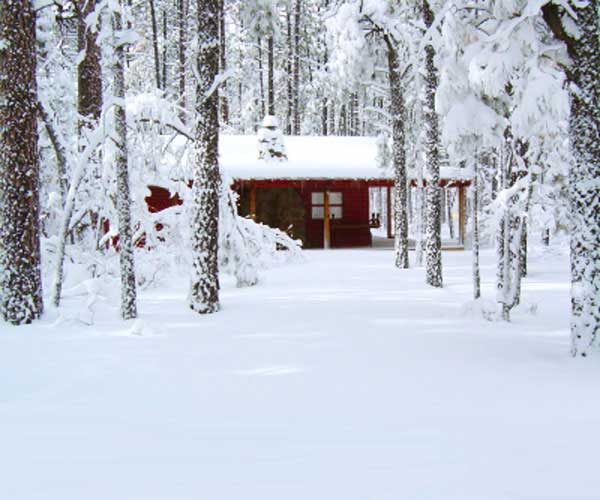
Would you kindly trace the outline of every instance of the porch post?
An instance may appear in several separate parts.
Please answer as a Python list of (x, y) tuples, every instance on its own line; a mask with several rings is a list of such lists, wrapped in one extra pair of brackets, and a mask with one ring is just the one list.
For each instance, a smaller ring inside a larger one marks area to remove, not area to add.
[(252, 220), (256, 220), (256, 188), (254, 184), (253, 183), (250, 191), (249, 208), (249, 209)]
[(330, 214), (329, 191), (324, 191), (324, 226), (323, 224), (324, 231), (324, 248), (328, 250), (331, 246), (331, 235)]
[(391, 195), (392, 191), (390, 186), (387, 186), (386, 206), (387, 210), (387, 238), (390, 239), (392, 238), (392, 218), (391, 199)]
[(459, 244), (464, 246), (465, 242), (466, 230), (466, 195), (464, 186), (460, 185), (458, 188), (458, 211), (459, 233)]

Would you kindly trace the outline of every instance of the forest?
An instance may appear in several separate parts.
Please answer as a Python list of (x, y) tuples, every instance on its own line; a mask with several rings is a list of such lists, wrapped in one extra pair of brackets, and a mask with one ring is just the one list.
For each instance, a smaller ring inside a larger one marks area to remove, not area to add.
[[(503, 320), (520, 300), (520, 282), (527, 272), (527, 240), (532, 237), (548, 245), (557, 232), (571, 234), (572, 353), (584, 355), (597, 339), (599, 315), (598, 153), (599, 87), (598, 15), (596, 2), (540, 1), (437, 1), (425, 2), (289, 0), (191, 2), (187, 0), (111, 1), (41, 1), (6, 1), (1, 9), (2, 57), (2, 171), (1, 306), (3, 319), (15, 324), (32, 322), (43, 310), (41, 274), (47, 271), (52, 303), (59, 306), (66, 262), (87, 262), (88, 279), (114, 272), (106, 258), (108, 242), (118, 237), (123, 319), (136, 317), (136, 285), (148, 279), (142, 265), (134, 272), (134, 248), (141, 237), (158, 245), (153, 258), (187, 251), (193, 268), (190, 306), (201, 313), (217, 311), (219, 267), (253, 275), (256, 231), (235, 215), (235, 199), (218, 172), (218, 134), (254, 134), (265, 116), (276, 116), (285, 135), (378, 136), (378, 164), (394, 173), (395, 265), (408, 268), (407, 168), (421, 172), (417, 194), (416, 265), (426, 264), (428, 285), (442, 287), (440, 240), (441, 194), (438, 185), (440, 162), (475, 171), (470, 197), (474, 263), (474, 298), (480, 297), (477, 259), (480, 240), (497, 248), (497, 290)], [(162, 220), (148, 213), (144, 200), (147, 185), (158, 180), (168, 188), (192, 180), (197, 187), (188, 196), (187, 222)], [(185, 137), (194, 160), (174, 166), (164, 159), (165, 144), (176, 136)], [(166, 223), (172, 235), (156, 235)], [(270, 235), (271, 246), (282, 235)]]
[[(0, 444), (1, 496), (13, 499), (356, 499), (508, 500), (597, 498), (600, 406), (595, 394), (600, 350), (600, 1), (585, 0), (0, 0)], [(361, 248), (348, 248), (351, 236), (332, 238), (333, 229), (361, 235)], [(310, 218), (321, 247), (311, 246), (301, 218)], [(278, 213), (285, 200), (296, 203), (287, 213)], [(349, 219), (359, 204), (363, 219)], [(280, 186), (267, 198), (265, 186)]]

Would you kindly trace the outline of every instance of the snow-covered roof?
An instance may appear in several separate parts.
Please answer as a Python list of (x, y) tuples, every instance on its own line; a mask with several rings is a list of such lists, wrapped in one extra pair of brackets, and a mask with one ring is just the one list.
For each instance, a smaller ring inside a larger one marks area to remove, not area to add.
[[(376, 164), (377, 145), (375, 137), (308, 136), (285, 136), (284, 140), (288, 161), (266, 161), (258, 159), (258, 137), (253, 135), (220, 135), (220, 164), (222, 172), (227, 176), (239, 180), (287, 179), (292, 180), (315, 179), (391, 179), (391, 172), (382, 171)], [(471, 173), (462, 168), (442, 167), (440, 173), (442, 179), (459, 180), (467, 180), (471, 178)]]

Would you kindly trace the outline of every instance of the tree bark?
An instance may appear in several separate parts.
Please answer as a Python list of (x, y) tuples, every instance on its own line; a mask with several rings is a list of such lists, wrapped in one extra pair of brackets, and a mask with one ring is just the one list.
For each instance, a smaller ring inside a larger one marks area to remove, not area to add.
[(209, 94), (219, 69), (219, 48), (218, 41), (220, 0), (197, 0), (198, 16), (198, 39), (196, 117), (195, 136), (196, 160), (193, 183), (192, 250), (193, 269), (191, 282), (190, 305), (191, 309), (201, 314), (216, 312), (219, 308), (218, 247), (219, 194), (220, 179), (218, 157), (219, 123), (218, 114), (218, 92), (214, 90)]
[(586, 356), (600, 345), (600, 189), (597, 184), (600, 177), (600, 39), (598, 35), (600, 28), (600, 20), (598, 14), (599, 0), (590, 0), (580, 6), (574, 7), (577, 17), (574, 21), (579, 33), (578, 39), (571, 38), (572, 29), (565, 29), (557, 5), (549, 3), (543, 7), (544, 18), (557, 38), (565, 42), (573, 64), (567, 73), (571, 83), (569, 87), (571, 96), (570, 139), (574, 160), (570, 168), (569, 181), (571, 220), (571, 351), (574, 356)]
[(117, 10), (113, 14), (114, 74), (115, 96), (115, 130), (117, 142), (115, 157), (115, 163), (117, 175), (117, 203), (119, 238), (119, 250), (121, 285), (121, 315), (123, 319), (132, 319), (137, 317), (135, 268), (134, 261), (131, 221), (131, 205), (128, 166), (128, 156), (126, 110), (124, 103), (125, 97), (125, 52), (123, 44), (119, 39), (119, 35), (122, 29), (121, 13)]
[[(226, 28), (225, 19), (224, 0), (220, 0), (220, 5), (219, 9), (220, 13), (219, 24), (219, 72), (223, 75), (225, 74), (227, 69), (226, 52)], [(219, 91), (220, 101), (220, 115), (223, 123), (225, 124), (229, 123), (229, 104), (227, 88), (227, 82), (226, 80), (221, 83)]]
[[(427, 186), (425, 195), (426, 201), (427, 222), (425, 228), (425, 249), (426, 283), (434, 287), (443, 287), (442, 270), (441, 233), (441, 216), (439, 138), (439, 127), (438, 118), (435, 109), (435, 97), (437, 89), (437, 73), (434, 63), (435, 50), (432, 45), (428, 44), (425, 49), (425, 73), (424, 77), (425, 89), (425, 102), (423, 108), (423, 121), (425, 128), (425, 145)], [(430, 28), (433, 22), (434, 17), (427, 0), (423, 0), (422, 5), (423, 20), (426, 28)]]
[(78, 112), (82, 121), (79, 127), (92, 127), (100, 118), (103, 104), (102, 95), (101, 55), (100, 48), (97, 43), (97, 33), (87, 28), (85, 18), (94, 11), (98, 0), (79, 0), (75, 3), (77, 8), (78, 50), (85, 53), (78, 67)]
[(31, 0), (19, 2), (0, 2), (0, 39), (4, 42), (0, 47), (0, 268), (0, 314), (5, 321), (18, 325), (29, 323), (40, 317), (43, 311), (40, 244), (39, 170), (37, 116), (38, 107), (36, 76), (36, 15)]
[(187, 19), (186, 4), (187, 0), (178, 0), (178, 65), (179, 87), (179, 97), (178, 101), (181, 109), (179, 116), (182, 122), (186, 123), (186, 49), (186, 39)]
[(395, 203), (393, 216), (394, 220), (395, 244), (395, 266), (404, 269), (409, 267), (408, 248), (407, 188), (407, 182), (404, 123), (406, 113), (397, 51), (392, 40), (386, 35), (389, 78), (390, 84), (390, 113), (392, 121), (392, 160), (394, 175), (394, 186), (393, 190)]
[(156, 13), (154, 0), (149, 0), (151, 22), (152, 34), (152, 39), (154, 62), (155, 74), (156, 86), (158, 90), (162, 88), (161, 82), (160, 59), (158, 41), (158, 29)]
[(293, 52), (294, 54), (292, 31), (292, 18), (290, 10), (290, 5), (286, 9), (286, 38), (287, 52), (286, 73), (287, 71), (286, 80), (287, 92), (286, 96), (287, 102), (287, 110), (285, 131), (286, 135), (292, 135), (294, 117), (293, 116), (293, 92), (294, 88), (293, 71)]
[(260, 101), (260, 119), (264, 118), (266, 109), (265, 103), (264, 80), (262, 41), (262, 40), (259, 34), (257, 41), (258, 53), (258, 65), (259, 79)]
[(162, 71), (162, 77), (161, 81), (162, 87), (165, 92), (167, 91), (167, 60), (168, 50), (167, 41), (168, 37), (167, 32), (168, 29), (167, 14), (166, 10), (163, 6), (162, 13), (162, 59), (161, 63)]
[(272, 34), (267, 37), (267, 73), (268, 85), (267, 108), (267, 113), (270, 115), (275, 116), (275, 100), (274, 77), (274, 39)]
[[(478, 162), (479, 158), (476, 157), (474, 164), (474, 169), (472, 189), (472, 225), (473, 229), (472, 244), (472, 251), (473, 297), (475, 301), (481, 297), (481, 284), (480, 261), (480, 248), (479, 225), (479, 169)], [(480, 157), (482, 162), (485, 161), (485, 154)]]
[(294, 0), (294, 34), (293, 57), (293, 132), (294, 135), (300, 135), (300, 114), (299, 105), (300, 83), (300, 40), (301, 0)]

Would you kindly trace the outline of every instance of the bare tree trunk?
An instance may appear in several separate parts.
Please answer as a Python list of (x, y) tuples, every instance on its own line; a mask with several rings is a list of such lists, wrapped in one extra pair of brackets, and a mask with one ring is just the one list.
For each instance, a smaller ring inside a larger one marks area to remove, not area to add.
[[(224, 75), (227, 69), (226, 52), (227, 43), (224, 4), (224, 0), (220, 0), (219, 39), (219, 57), (220, 65), (219, 69), (220, 73)], [(225, 79), (221, 84), (219, 89), (221, 118), (223, 123), (228, 124), (229, 122), (229, 106), (227, 86), (227, 82)]]
[[(434, 287), (443, 287), (442, 270), (441, 234), (440, 173), (439, 142), (439, 128), (438, 119), (435, 109), (435, 97), (437, 89), (437, 74), (434, 62), (435, 50), (430, 44), (425, 47), (426, 63), (424, 80), (426, 97), (423, 109), (426, 134), (425, 144), (427, 181), (426, 198), (427, 223), (425, 227), (425, 245), (426, 283)], [(434, 17), (427, 0), (422, 1), (422, 11), (424, 23), (427, 28), (431, 27)]]
[(40, 102), (38, 106), (38, 112), (44, 124), (46, 132), (55, 152), (57, 163), (57, 174), (61, 200), (63, 204), (66, 202), (66, 195), (68, 187), (67, 182), (67, 154), (64, 145), (59, 138), (55, 128), (51, 121), (51, 119), (43, 105)]
[(336, 135), (337, 131), (335, 124), (336, 110), (335, 101), (331, 100), (329, 104), (329, 121), (328, 130), (330, 135)]
[(75, 4), (77, 8), (78, 44), (78, 50), (85, 53), (78, 67), (78, 111), (83, 122), (80, 126), (91, 127), (100, 119), (103, 104), (102, 99), (101, 54), (97, 41), (97, 33), (87, 28), (85, 18), (93, 12), (98, 0), (78, 0)]
[(293, 82), (293, 57), (294, 51), (292, 33), (292, 17), (290, 11), (290, 5), (286, 9), (286, 34), (287, 56), (286, 68), (287, 76), (286, 74), (287, 96), (287, 108), (285, 132), (286, 135), (292, 135), (293, 125)]
[(117, 141), (115, 160), (117, 175), (117, 204), (119, 235), (119, 248), (121, 287), (121, 315), (123, 319), (132, 319), (137, 317), (135, 268), (134, 261), (131, 221), (131, 207), (129, 180), (126, 111), (124, 103), (125, 97), (125, 53), (123, 43), (118, 39), (123, 26), (120, 12), (116, 9), (113, 13), (114, 75), (116, 101), (115, 106), (115, 130)]
[(162, 74), (162, 78), (161, 82), (163, 90), (167, 93), (167, 52), (168, 48), (167, 39), (168, 39), (167, 34), (168, 27), (167, 18), (167, 13), (165, 8), (163, 6), (162, 13)]
[[(600, 177), (600, 41), (598, 34), (600, 27), (600, 19), (598, 15), (599, 0), (591, 0), (573, 7), (577, 17), (574, 21), (561, 14), (556, 4), (548, 3), (543, 8), (544, 18), (556, 37), (565, 42), (573, 64), (568, 73), (571, 94), (570, 140), (574, 158), (569, 174), (570, 204), (572, 220), (571, 235), (571, 279), (572, 285), (571, 308), (571, 349), (573, 356), (585, 356), (598, 348), (600, 341), (600, 205), (597, 182)], [(575, 24), (578, 34), (577, 38), (572, 38), (573, 28), (563, 26), (567, 19), (571, 24)]]
[(149, 0), (150, 11), (152, 32), (152, 38), (154, 61), (155, 73), (156, 85), (157, 89), (161, 89), (160, 58), (159, 54), (158, 37), (158, 30), (156, 13), (155, 8), (155, 4), (154, 0)]
[[(528, 208), (531, 189), (529, 185), (526, 190), (520, 190), (509, 197), (503, 210), (501, 222), (497, 237), (498, 266), (497, 279), (498, 300), (502, 308), (502, 320), (510, 321), (510, 313), (513, 308), (520, 303), (522, 272), (520, 252), (525, 219), (525, 214)], [(514, 155), (519, 154), (519, 147), (515, 148), (511, 131), (509, 127), (505, 133), (505, 152), (499, 163), (500, 167), (499, 186), (505, 193), (514, 186), (521, 178), (525, 177), (526, 172), (516, 170), (517, 163)], [(519, 200), (524, 191), (525, 197), (521, 210), (523, 214), (519, 212)]]
[[(479, 224), (479, 173), (478, 162), (479, 158), (476, 157), (474, 164), (474, 169), (472, 189), (472, 225), (473, 229), (472, 244), (472, 252), (473, 260), (472, 264), (473, 282), (473, 294), (474, 300), (480, 299), (481, 295), (480, 251)], [(484, 154), (480, 158), (484, 161)]]
[(178, 103), (181, 109), (179, 116), (182, 122), (186, 123), (186, 49), (187, 11), (186, 6), (187, 0), (178, 0), (178, 54), (179, 95)]
[(446, 217), (449, 233), (449, 238), (453, 240), (455, 236), (454, 227), (454, 223), (452, 219), (452, 208), (455, 198), (452, 192), (447, 189), (444, 190), (445, 194)]
[(260, 96), (260, 100), (261, 120), (265, 115), (266, 108), (265, 103), (264, 80), (263, 60), (262, 49), (262, 40), (260, 36), (258, 36), (257, 44), (258, 46), (258, 64), (259, 80)]
[(293, 135), (300, 135), (300, 114), (299, 105), (300, 83), (300, 36), (301, 4), (301, 0), (294, 0), (294, 39), (293, 62), (293, 88)]
[(570, 136), (575, 161), (571, 167), (569, 177), (571, 208), (573, 218), (571, 236), (572, 316), (571, 331), (573, 355), (585, 355), (600, 344), (600, 203), (598, 184), (600, 177), (600, 52), (598, 6), (598, 0), (590, 0), (586, 5), (577, 9), (578, 14), (577, 25), (582, 35), (573, 43), (571, 54), (573, 61), (573, 73), (571, 79), (577, 86), (571, 86)]
[(267, 40), (267, 62), (268, 66), (267, 70), (268, 76), (268, 94), (267, 111), (269, 115), (275, 116), (275, 101), (274, 78), (274, 42), (273, 35), (270, 35)]
[(0, 141), (0, 314), (5, 321), (18, 325), (30, 323), (41, 316), (43, 308), (41, 273), (38, 139), (37, 123), (36, 42), (36, 15), (31, 0), (17, 2), (0, 1), (0, 39), (4, 42), (0, 46)]
[(343, 136), (347, 136), (348, 134), (347, 123), (347, 112), (346, 105), (344, 102), (340, 107), (340, 112), (339, 123), (338, 127), (339, 135)]
[(388, 65), (390, 88), (390, 113), (392, 120), (392, 159), (394, 174), (394, 186), (393, 190), (395, 203), (393, 216), (394, 220), (395, 244), (395, 266), (404, 269), (409, 267), (408, 248), (407, 188), (407, 181), (404, 122), (406, 113), (397, 51), (391, 39), (387, 35), (385, 39), (387, 47)]
[(219, 126), (218, 111), (218, 93), (214, 91), (210, 92), (219, 67), (219, 52), (218, 41), (220, 0), (197, 0), (198, 12), (198, 41), (196, 114), (197, 118), (195, 129), (196, 145), (196, 161), (193, 183), (192, 249), (193, 272), (191, 282), (190, 305), (191, 309), (202, 314), (216, 312), (219, 308), (218, 249), (219, 193), (220, 178), (218, 159)]
[[(97, 41), (97, 33), (87, 27), (85, 20), (95, 9), (98, 0), (78, 0), (74, 5), (77, 15), (78, 39), (78, 51), (85, 53), (78, 67), (78, 96), (79, 130), (80, 138), (85, 138), (84, 130), (90, 130), (96, 126), (101, 117), (103, 104), (101, 62), (101, 53)], [(60, 304), (64, 272), (64, 263), (67, 240), (70, 230), (71, 221), (75, 206), (75, 197), (80, 186), (89, 170), (88, 163), (91, 159), (97, 144), (93, 145), (86, 141), (80, 144), (80, 158), (72, 177), (66, 198), (65, 209), (59, 235), (59, 242), (53, 288), (53, 303), (57, 308)]]

